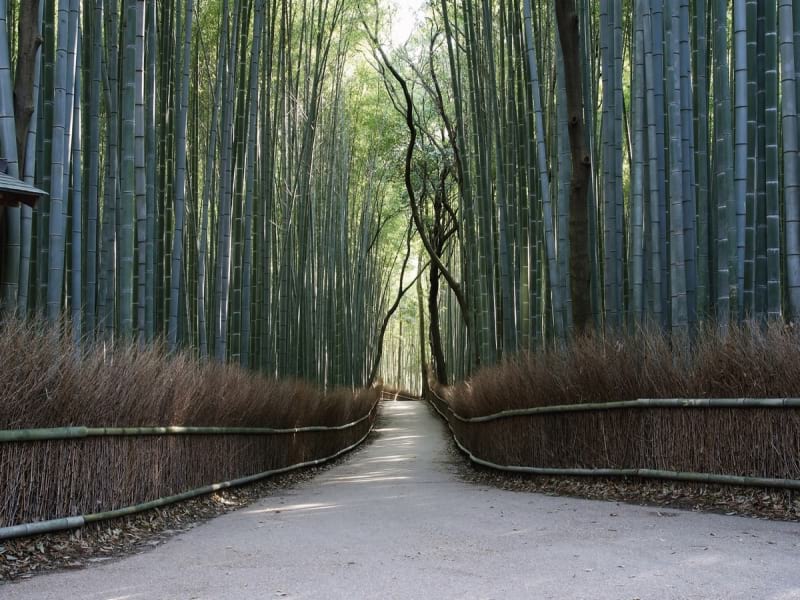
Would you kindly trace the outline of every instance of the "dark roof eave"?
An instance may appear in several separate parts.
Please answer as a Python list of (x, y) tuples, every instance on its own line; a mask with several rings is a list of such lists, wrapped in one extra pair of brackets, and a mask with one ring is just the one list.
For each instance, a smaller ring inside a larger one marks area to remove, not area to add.
[(16, 178), (5, 174), (0, 174), (0, 194), (8, 193), (16, 195), (24, 195), (38, 197), (48, 194), (44, 191), (39, 189)]

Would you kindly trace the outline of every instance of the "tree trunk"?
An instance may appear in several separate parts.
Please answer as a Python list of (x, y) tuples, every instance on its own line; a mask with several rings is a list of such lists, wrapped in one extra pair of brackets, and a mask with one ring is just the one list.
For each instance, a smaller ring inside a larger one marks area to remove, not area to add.
[(570, 250), (570, 284), (574, 326), (577, 334), (586, 331), (592, 326), (590, 267), (588, 245), (589, 232), (587, 194), (589, 189), (591, 172), (591, 158), (585, 143), (581, 62), (580, 55), (579, 22), (574, 0), (559, 0), (555, 2), (559, 34), (564, 60), (564, 75), (566, 90), (570, 146), (572, 161), (572, 173), (570, 185), (569, 228)]
[(428, 380), (428, 370), (426, 350), (425, 321), (423, 295), (421, 275), (422, 272), (420, 268), (417, 275), (416, 288), (419, 317), (419, 331), (421, 382), (421, 394), (423, 398), (427, 397), (429, 391)]
[(437, 381), (442, 385), (447, 385), (447, 373), (442, 341), (438, 306), (439, 284), (440, 271), (436, 263), (432, 262), (430, 266), (430, 284), (428, 300), (428, 308), (430, 315), (429, 331), (430, 335), (432, 359)]
[(171, 274), (171, 284), (168, 323), (168, 343), (170, 352), (176, 352), (178, 344), (179, 312), (179, 297), (181, 286), (181, 279), (183, 268), (183, 246), (186, 184), (186, 135), (188, 107), (192, 21), (193, 14), (192, 5), (192, 0), (187, 0), (185, 8), (186, 12), (185, 19), (181, 85), (177, 129), (177, 164), (175, 176), (175, 211)]
[(19, 10), (18, 39), (19, 43), (14, 84), (14, 107), (17, 147), (18, 151), (17, 155), (20, 163), (19, 172), (23, 174), (26, 145), (28, 138), (27, 134), (34, 111), (34, 89), (37, 55), (38, 50), (42, 42), (42, 37), (39, 32), (39, 0), (29, 0), (20, 3)]

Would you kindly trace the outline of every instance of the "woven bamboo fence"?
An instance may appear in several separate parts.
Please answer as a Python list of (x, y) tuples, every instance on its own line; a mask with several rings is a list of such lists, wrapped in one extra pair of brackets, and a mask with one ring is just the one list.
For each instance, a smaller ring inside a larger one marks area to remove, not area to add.
[(734, 485), (800, 489), (800, 398), (759, 399), (645, 399), (621, 402), (551, 406), (512, 410), (470, 418), (457, 414), (442, 395), (432, 390), (428, 400), (447, 422), (458, 446), (477, 464), (506, 471), (547, 475), (630, 476)]
[(333, 426), (311, 426), (295, 428), (200, 427), (161, 427), (101, 428), (75, 427), (0, 431), (0, 539), (77, 527), (86, 523), (133, 513), (301, 467), (317, 464), (336, 457), (354, 448), (368, 436), (375, 422), (378, 404), (377, 399), (367, 414), (352, 422)]

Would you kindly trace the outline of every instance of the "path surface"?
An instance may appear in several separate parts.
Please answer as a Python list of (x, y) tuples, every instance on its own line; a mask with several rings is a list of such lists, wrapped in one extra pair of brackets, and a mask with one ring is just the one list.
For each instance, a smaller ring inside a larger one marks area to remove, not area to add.
[(79, 571), (42, 576), (19, 584), (0, 586), (1, 600), (95, 599), (100, 600), (303, 598), (334, 599), (387, 598), (676, 599), (800, 599), (800, 525), (504, 491), (458, 481), (443, 426), (422, 403), (386, 403), (375, 441), (343, 464), (298, 487), (237, 512), (221, 516), (146, 553)]

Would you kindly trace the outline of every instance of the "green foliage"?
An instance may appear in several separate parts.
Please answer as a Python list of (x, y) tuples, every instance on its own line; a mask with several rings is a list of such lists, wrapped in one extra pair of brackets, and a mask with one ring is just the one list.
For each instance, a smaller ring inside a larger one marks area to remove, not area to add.
[[(169, 333), (171, 345), (277, 374), (298, 375), (327, 385), (363, 383), (375, 356), (378, 325), (394, 297), (411, 209), (403, 173), (407, 147), (404, 98), (387, 61), (408, 85), (417, 135), (409, 177), (419, 203), (420, 234), (411, 253), (433, 248), (445, 285), (438, 295), (439, 275), (426, 276), (434, 312), (428, 335), (446, 340), (439, 362), (459, 376), (521, 350), (540, 349), (571, 335), (572, 312), (570, 194), (569, 119), (582, 117), (591, 168), (587, 228), (592, 310), (597, 328), (633, 328), (652, 321), (665, 329), (692, 330), (705, 321), (794, 318), (797, 311), (798, 263), (797, 36), (796, 1), (764, 6), (752, 0), (723, 1), (577, 0), (581, 77), (565, 76), (554, 4), (480, 0), (431, 0), (421, 9), (414, 32), (404, 47), (375, 46), (392, 36), (390, 2), (245, 0), (176, 0), (156, 4), (138, 0), (44, 0), (36, 120), (30, 140), (36, 185), (50, 192), (33, 215), (10, 213), (4, 240), (3, 297), (29, 313), (47, 310), (52, 320), (66, 311), (85, 323), (85, 337), (156, 339)], [(9, 82), (19, 46), (15, 34), (21, 4), (8, 3), (5, 72)], [(391, 328), (412, 347), (418, 303), (405, 299)], [(584, 102), (582, 115), (565, 114), (566, 87), (577, 84)], [(79, 47), (83, 80), (75, 75)]]

